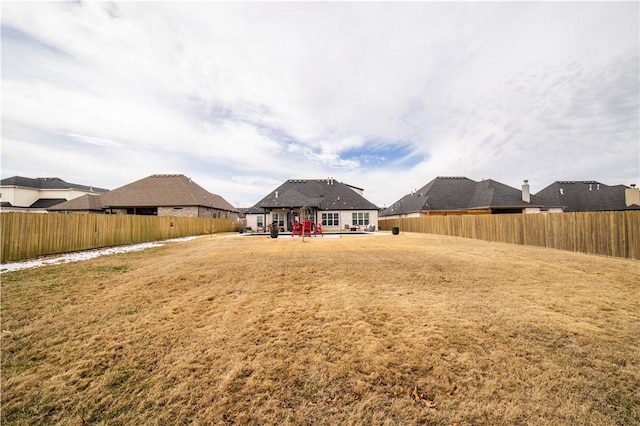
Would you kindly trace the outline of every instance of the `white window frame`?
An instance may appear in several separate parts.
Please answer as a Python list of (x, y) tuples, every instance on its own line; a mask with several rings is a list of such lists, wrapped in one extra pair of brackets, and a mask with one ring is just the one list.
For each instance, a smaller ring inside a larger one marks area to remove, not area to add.
[(369, 212), (353, 212), (352, 215), (352, 225), (355, 226), (368, 226), (370, 222)]
[(335, 226), (339, 227), (339, 222), (340, 222), (339, 218), (340, 214), (336, 212), (334, 213), (322, 213), (321, 217), (322, 219), (322, 226)]

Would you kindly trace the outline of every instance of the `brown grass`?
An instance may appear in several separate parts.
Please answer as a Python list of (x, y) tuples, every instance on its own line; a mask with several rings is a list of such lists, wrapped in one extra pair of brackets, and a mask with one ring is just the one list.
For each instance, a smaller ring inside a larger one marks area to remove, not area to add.
[(640, 424), (640, 262), (544, 249), (431, 235), (404, 234), (397, 236), (302, 239), (213, 236), (134, 253), (108, 256), (84, 262), (2, 274), (2, 424), (303, 424), (566, 425)]

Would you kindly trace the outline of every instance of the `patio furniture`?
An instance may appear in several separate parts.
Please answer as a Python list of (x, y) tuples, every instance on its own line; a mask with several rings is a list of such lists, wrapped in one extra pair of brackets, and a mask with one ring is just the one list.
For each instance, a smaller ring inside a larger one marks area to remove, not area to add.
[(292, 229), (291, 236), (297, 235), (302, 236), (303, 227), (302, 223), (296, 222), (295, 220), (291, 220), (291, 225)]
[(310, 238), (312, 230), (312, 225), (311, 220), (307, 219), (305, 219), (302, 223), (303, 228), (302, 229), (302, 235), (308, 235)]

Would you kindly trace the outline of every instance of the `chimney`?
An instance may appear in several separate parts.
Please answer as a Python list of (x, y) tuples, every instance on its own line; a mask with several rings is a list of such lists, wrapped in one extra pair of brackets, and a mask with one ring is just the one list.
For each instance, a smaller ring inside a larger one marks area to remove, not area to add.
[(530, 187), (526, 178), (524, 181), (524, 183), (522, 186), (522, 200), (527, 203), (530, 203)]
[(636, 184), (630, 184), (631, 187), (625, 189), (625, 203), (627, 207), (628, 207), (635, 204), (640, 206), (640, 188), (636, 188)]

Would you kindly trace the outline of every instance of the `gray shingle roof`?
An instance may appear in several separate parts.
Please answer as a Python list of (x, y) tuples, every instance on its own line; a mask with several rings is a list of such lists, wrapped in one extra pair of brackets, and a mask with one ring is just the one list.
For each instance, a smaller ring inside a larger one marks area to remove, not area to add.
[(530, 195), (530, 202), (528, 203), (522, 200), (522, 190), (514, 188), (491, 179), (477, 182), (474, 194), (469, 202), (469, 209), (480, 208), (513, 208), (545, 206), (549, 204), (542, 199), (534, 195)]
[(42, 198), (37, 200), (34, 203), (28, 207), (31, 208), (36, 208), (47, 209), (53, 206), (66, 202), (66, 199), (54, 199)]
[(101, 201), (104, 208), (145, 207), (174, 206), (197, 206), (208, 207), (233, 212), (238, 212), (232, 205), (219, 195), (210, 193), (187, 177), (181, 174), (159, 174), (150, 176), (113, 190), (101, 195)]
[(367, 200), (349, 185), (332, 179), (292, 179), (285, 182), (249, 209), (246, 213), (259, 213), (278, 208), (292, 208), (311, 207), (321, 210), (378, 210), (377, 206)]
[(473, 196), (477, 182), (465, 177), (437, 177), (419, 189), (411, 193), (406, 195), (381, 212), (381, 216), (385, 216), (418, 212), (425, 210), (451, 210), (464, 209), (468, 208), (470, 200)]
[(83, 191), (101, 193), (107, 192), (108, 189), (70, 183), (56, 177), (50, 177), (30, 178), (18, 176), (15, 176), (3, 179), (0, 182), (1, 186), (13, 186), (37, 189), (62, 190), (74, 189)]
[(634, 205), (627, 207), (625, 200), (625, 193), (626, 185), (621, 185), (609, 186), (596, 181), (556, 181), (538, 192), (536, 196), (556, 205), (564, 206), (566, 212), (597, 211), (606, 211), (639, 210), (640, 206)]
[(388, 216), (400, 214), (415, 213), (427, 210), (433, 211), (479, 209), (484, 208), (501, 209), (543, 206), (547, 204), (540, 198), (531, 195), (530, 204), (522, 201), (522, 191), (490, 179), (478, 182), (465, 177), (437, 177), (424, 186), (412, 193), (406, 195), (381, 212), (381, 216)]

